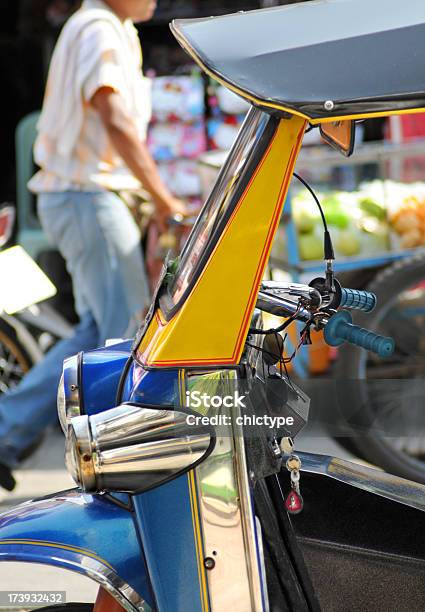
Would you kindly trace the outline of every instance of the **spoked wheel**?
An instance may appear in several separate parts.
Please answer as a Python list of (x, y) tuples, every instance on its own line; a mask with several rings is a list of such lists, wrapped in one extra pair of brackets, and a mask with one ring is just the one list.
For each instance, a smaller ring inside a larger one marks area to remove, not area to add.
[(8, 391), (15, 387), (21, 380), (27, 371), (34, 365), (31, 357), (23, 345), (20, 341), (14, 328), (2, 318), (0, 316), (0, 394)]
[(355, 323), (373, 330), (380, 334), (393, 337), (397, 345), (394, 354), (389, 360), (383, 360), (353, 346), (347, 345), (340, 350), (336, 366), (339, 407), (351, 441), (357, 449), (359, 456), (383, 468), (388, 472), (425, 484), (425, 251), (409, 259), (399, 262), (380, 272), (367, 288), (378, 296), (378, 305), (373, 313), (357, 315)]
[[(16, 387), (25, 375), (35, 364), (34, 359), (21, 341), (14, 327), (0, 316), (0, 396)], [(32, 455), (39, 446), (43, 436), (41, 435), (25, 449), (20, 454), (19, 459), (23, 460)]]

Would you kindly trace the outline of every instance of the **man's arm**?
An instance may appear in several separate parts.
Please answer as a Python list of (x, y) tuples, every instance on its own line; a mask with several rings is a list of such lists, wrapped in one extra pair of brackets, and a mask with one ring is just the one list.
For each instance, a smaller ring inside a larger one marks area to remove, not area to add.
[(91, 103), (98, 112), (114, 147), (129, 169), (151, 195), (156, 206), (157, 215), (161, 224), (169, 217), (177, 213), (185, 213), (184, 204), (173, 196), (162, 181), (156, 165), (146, 145), (138, 136), (135, 123), (131, 115), (128, 111), (121, 95), (108, 87), (102, 87), (93, 96)]

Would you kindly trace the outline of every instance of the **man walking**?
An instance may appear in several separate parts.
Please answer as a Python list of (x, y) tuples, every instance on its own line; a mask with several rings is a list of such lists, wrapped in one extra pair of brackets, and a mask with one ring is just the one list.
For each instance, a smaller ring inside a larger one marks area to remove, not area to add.
[(30, 181), (29, 188), (38, 195), (38, 213), (43, 229), (62, 254), (72, 279), (77, 312), (80, 320), (73, 336), (56, 344), (42, 362), (33, 368), (18, 387), (0, 398), (0, 485), (11, 491), (15, 485), (12, 471), (25, 451), (56, 418), (56, 393), (64, 357), (102, 345), (108, 337), (123, 337), (132, 318), (146, 309), (149, 303), (149, 294), (140, 247), (140, 233), (119, 193), (144, 187), (150, 194), (156, 208), (156, 221), (162, 229), (171, 215), (184, 212), (184, 205), (171, 194), (163, 183), (145, 142), (150, 113), (149, 86), (141, 71), (142, 57), (138, 35), (133, 23), (150, 20), (156, 5), (150, 0), (85, 0), (81, 8), (66, 23), (59, 38), (51, 62), (35, 148), (35, 160), (41, 169)]

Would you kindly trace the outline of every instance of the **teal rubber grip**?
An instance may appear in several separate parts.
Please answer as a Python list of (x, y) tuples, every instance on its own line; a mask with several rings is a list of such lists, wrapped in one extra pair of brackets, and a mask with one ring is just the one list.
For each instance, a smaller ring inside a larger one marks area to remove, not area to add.
[(340, 311), (331, 317), (325, 327), (324, 334), (325, 341), (331, 346), (339, 346), (346, 342), (353, 344), (375, 353), (382, 358), (389, 357), (394, 353), (395, 343), (392, 338), (379, 335), (373, 332), (355, 325), (352, 322), (352, 315), (347, 311)]
[(341, 301), (339, 306), (347, 308), (360, 310), (366, 312), (370, 312), (374, 309), (377, 302), (376, 294), (363, 290), (358, 290), (345, 288), (341, 288)]

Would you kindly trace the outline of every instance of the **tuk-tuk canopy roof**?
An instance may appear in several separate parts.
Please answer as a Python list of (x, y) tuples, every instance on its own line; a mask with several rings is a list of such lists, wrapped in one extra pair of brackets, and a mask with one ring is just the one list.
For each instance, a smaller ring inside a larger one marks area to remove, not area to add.
[(182, 45), (207, 72), (245, 98), (265, 109), (276, 109), (302, 115), (314, 123), (341, 118), (381, 115), (425, 109), (425, 0), (331, 0), (320, 0), (201, 19), (175, 20), (172, 25), (173, 32)]

